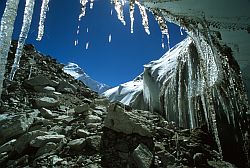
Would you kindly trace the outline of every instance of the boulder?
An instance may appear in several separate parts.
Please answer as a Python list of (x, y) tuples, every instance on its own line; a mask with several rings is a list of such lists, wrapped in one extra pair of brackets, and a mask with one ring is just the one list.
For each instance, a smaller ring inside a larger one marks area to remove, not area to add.
[(76, 132), (78, 137), (81, 138), (85, 138), (89, 136), (90, 134), (87, 130), (79, 129), (78, 128), (77, 132)]
[(40, 108), (44, 107), (45, 108), (51, 108), (55, 107), (59, 105), (59, 101), (54, 98), (50, 97), (44, 97), (36, 99), (35, 100), (35, 107)]
[(49, 80), (46, 76), (40, 75), (37, 76), (24, 81), (24, 83), (28, 85), (33, 87), (33, 88), (37, 86), (45, 86), (43, 87), (47, 86), (51, 86), (54, 87), (58, 85), (58, 83), (52, 80)]
[(138, 111), (127, 112), (127, 111), (120, 106), (115, 104), (111, 104), (113, 105), (109, 106), (108, 113), (104, 121), (104, 126), (115, 131), (120, 132), (127, 134), (131, 134), (136, 133), (142, 136), (152, 137), (152, 131), (151, 129), (152, 123), (148, 118), (149, 115), (150, 117), (150, 112), (146, 112), (146, 115), (138, 112)]
[(100, 117), (93, 115), (88, 115), (85, 120), (86, 124), (93, 123), (101, 123), (102, 119)]
[(68, 145), (72, 150), (78, 151), (82, 151), (86, 145), (86, 140), (83, 138), (79, 138), (81, 139), (76, 139), (69, 142)]
[(59, 142), (64, 140), (65, 138), (65, 136), (63, 135), (46, 135), (42, 136), (39, 136), (35, 138), (35, 139), (30, 142), (30, 145), (33, 147), (42, 147), (44, 145), (49, 142), (59, 143)]
[(50, 86), (44, 86), (46, 87), (42, 86), (34, 86), (34, 90), (38, 92), (47, 93), (51, 93), (55, 92), (55, 88)]
[(5, 142), (13, 137), (15, 137), (18, 135), (25, 133), (34, 121), (35, 117), (37, 117), (37, 116), (39, 112), (40, 111), (36, 110), (34, 112), (26, 114), (9, 115), (7, 114), (0, 115), (0, 144), (4, 143)]
[(97, 151), (101, 150), (100, 149), (101, 141), (101, 136), (95, 135), (97, 136), (91, 136), (87, 138), (86, 137), (87, 146)]
[(83, 104), (74, 108), (75, 112), (75, 113), (80, 114), (87, 114), (89, 110), (90, 109), (89, 104)]
[(36, 152), (36, 157), (42, 156), (43, 155), (47, 153), (49, 153), (55, 150), (56, 150), (57, 146), (57, 144), (52, 142), (49, 142), (45, 144), (45, 145), (38, 149), (37, 154)]
[(14, 145), (16, 141), (16, 139), (14, 139), (6, 143), (1, 146), (0, 147), (0, 153), (8, 152), (12, 152), (14, 149)]
[(18, 138), (16, 142), (14, 148), (15, 146), (15, 152), (16, 150), (19, 154), (23, 154), (21, 153), (29, 146), (30, 142), (36, 138), (36, 137), (41, 136), (48, 135), (48, 133), (43, 131), (36, 130), (36, 131), (29, 132), (25, 134)]
[(45, 108), (41, 108), (40, 111), (42, 116), (46, 119), (50, 119), (55, 117), (55, 115), (51, 112), (52, 111)]
[(141, 144), (133, 151), (132, 155), (133, 157), (133, 158), (136, 163), (137, 167), (142, 168), (150, 168), (153, 160), (153, 154), (151, 152), (145, 145)]
[(67, 81), (64, 80), (60, 81), (58, 86), (57, 87), (57, 91), (65, 93), (71, 93), (71, 92), (75, 93), (77, 91), (77, 87), (74, 85), (68, 82), (68, 81)]

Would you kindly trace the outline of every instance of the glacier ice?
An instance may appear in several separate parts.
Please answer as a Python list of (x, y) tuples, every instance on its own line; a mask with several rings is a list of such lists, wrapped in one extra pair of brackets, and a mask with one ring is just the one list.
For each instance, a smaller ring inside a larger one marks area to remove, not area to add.
[(5, 69), (7, 61), (8, 54), (11, 42), (12, 33), (13, 33), (14, 24), (17, 13), (18, 6), (19, 4), (19, 0), (7, 0), (5, 9), (3, 15), (1, 19), (0, 36), (0, 99), (1, 97), (2, 90), (3, 86), (3, 82), (5, 73)]
[(29, 32), (30, 27), (32, 19), (34, 6), (35, 2), (35, 0), (26, 0), (26, 3), (24, 13), (23, 24), (21, 30), (20, 36), (19, 37), (18, 44), (15, 55), (14, 63), (13, 63), (11, 71), (9, 77), (10, 80), (13, 80), (15, 74), (17, 69), (19, 68), (19, 63), (22, 55), (22, 51), (27, 37)]
[(44, 33), (44, 29), (45, 25), (44, 25), (45, 23), (46, 15), (49, 8), (49, 1), (51, 0), (43, 0), (42, 3), (40, 17), (39, 25), (38, 30), (38, 34), (37, 39), (39, 42), (42, 38)]

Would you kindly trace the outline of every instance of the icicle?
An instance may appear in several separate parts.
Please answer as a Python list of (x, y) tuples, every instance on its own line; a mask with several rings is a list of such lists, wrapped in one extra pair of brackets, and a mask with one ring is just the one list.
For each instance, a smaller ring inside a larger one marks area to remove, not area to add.
[(78, 24), (77, 31), (77, 36), (80, 32), (80, 26)]
[(122, 25), (126, 25), (126, 23), (124, 19), (123, 10), (123, 8), (119, 0), (113, 0), (113, 2), (115, 6), (115, 11), (116, 9), (118, 19), (124, 24)]
[(17, 50), (16, 50), (14, 63), (13, 63), (9, 78), (11, 80), (13, 80), (15, 74), (17, 69), (19, 68), (19, 63), (22, 55), (22, 51), (25, 43), (26, 38), (27, 38), (31, 23), (32, 19), (34, 6), (35, 2), (34, 0), (26, 0), (26, 2), (24, 14), (23, 22), (21, 31), (18, 42)]
[(86, 51), (89, 47), (89, 42), (87, 42), (86, 45)]
[(90, 9), (93, 9), (94, 4), (94, 0), (90, 0)]
[(181, 36), (183, 36), (183, 32), (182, 29), (183, 29), (180, 25), (180, 32)]
[(152, 12), (155, 17), (155, 18), (159, 25), (161, 32), (163, 36), (162, 35), (163, 39), (165, 34), (166, 35), (168, 43), (168, 47), (170, 50), (170, 43), (169, 38), (170, 38), (168, 30), (168, 27), (165, 21), (165, 20), (161, 15), (159, 10), (153, 9), (152, 8)]
[(144, 26), (145, 32), (149, 35), (150, 34), (149, 27), (148, 19), (146, 10), (144, 6), (142, 6), (138, 0), (135, 0), (135, 4), (139, 7), (140, 13), (142, 17), (142, 25)]
[(112, 39), (112, 35), (110, 33), (109, 35), (109, 43), (110, 43)]
[(75, 45), (76, 47), (79, 43), (79, 40), (77, 40), (79, 39), (75, 40)]
[(130, 14), (131, 28), (131, 33), (133, 33), (134, 21), (134, 14), (135, 4), (135, 0), (130, 0)]
[(125, 0), (121, 0), (122, 6), (126, 5), (125, 4)]
[(110, 14), (112, 17), (113, 14), (113, 10), (111, 9)]
[(79, 16), (79, 21), (81, 21), (81, 18), (85, 16), (86, 12), (86, 6), (88, 2), (88, 0), (80, 0), (80, 4), (82, 5), (81, 8), (81, 12)]
[(88, 27), (86, 30), (87, 34), (89, 31)]
[(15, 19), (17, 14), (17, 10), (19, 2), (19, 0), (7, 0), (5, 9), (1, 20), (0, 35), (0, 99), (1, 97), (2, 89), (5, 72), (5, 69), (7, 61), (8, 54), (11, 42), (12, 35), (14, 26)]
[(36, 40), (40, 41), (42, 39), (44, 32), (44, 25), (46, 17), (46, 12), (47, 14), (48, 8), (49, 0), (43, 0), (41, 8), (40, 18), (38, 32), (38, 36)]

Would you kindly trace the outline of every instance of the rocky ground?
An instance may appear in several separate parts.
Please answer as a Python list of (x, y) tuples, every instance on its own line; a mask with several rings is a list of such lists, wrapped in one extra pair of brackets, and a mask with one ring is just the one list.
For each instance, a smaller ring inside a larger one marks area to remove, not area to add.
[[(231, 168), (236, 167), (231, 164), (221, 160), (211, 134), (205, 130), (207, 130), (206, 126), (192, 130), (176, 128), (174, 123), (165, 121), (162, 117), (151, 112), (136, 110), (118, 103), (111, 103), (106, 99), (100, 96), (86, 87), (82, 82), (75, 80), (70, 76), (62, 71), (64, 65), (57, 63), (55, 59), (37, 52), (32, 45), (26, 45), (24, 51), (20, 64), (20, 68), (17, 72), (13, 81), (5, 80), (0, 107), (0, 167), (77, 167), (96, 168), (100, 167), (113, 168), (151, 168), (155, 167), (164, 168), (189, 167)], [(6, 77), (8, 77), (14, 57), (14, 53), (17, 43), (13, 41), (11, 51), (9, 54)]]

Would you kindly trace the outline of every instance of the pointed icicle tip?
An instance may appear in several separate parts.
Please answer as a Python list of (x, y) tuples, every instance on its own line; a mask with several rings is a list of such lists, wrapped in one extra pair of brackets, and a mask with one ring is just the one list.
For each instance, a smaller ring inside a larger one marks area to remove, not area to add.
[(87, 42), (85, 48), (87, 51), (89, 47), (89, 42)]
[(109, 43), (111, 43), (112, 39), (112, 34), (109, 34)]

